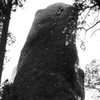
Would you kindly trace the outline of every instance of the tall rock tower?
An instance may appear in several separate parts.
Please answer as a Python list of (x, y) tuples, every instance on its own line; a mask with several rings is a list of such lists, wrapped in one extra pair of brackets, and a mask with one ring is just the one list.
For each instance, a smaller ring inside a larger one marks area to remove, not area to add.
[(76, 40), (75, 30), (77, 26), (78, 13), (77, 9), (73, 6), (61, 3), (58, 3), (51, 5), (47, 8), (38, 10), (35, 16), (35, 18), (31, 28), (25, 44), (21, 52), (21, 53), (17, 69), (17, 74), (11, 88), (11, 95), (9, 96), (10, 100), (82, 100), (82, 93), (81, 87), (77, 81), (77, 76), (75, 70), (75, 65), (78, 61), (78, 57), (77, 52), (75, 40)]

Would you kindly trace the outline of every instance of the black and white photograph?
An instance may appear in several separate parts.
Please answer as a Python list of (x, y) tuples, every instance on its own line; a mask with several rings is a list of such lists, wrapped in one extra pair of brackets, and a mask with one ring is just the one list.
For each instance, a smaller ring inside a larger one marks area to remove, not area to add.
[(100, 100), (100, 0), (0, 0), (0, 100)]

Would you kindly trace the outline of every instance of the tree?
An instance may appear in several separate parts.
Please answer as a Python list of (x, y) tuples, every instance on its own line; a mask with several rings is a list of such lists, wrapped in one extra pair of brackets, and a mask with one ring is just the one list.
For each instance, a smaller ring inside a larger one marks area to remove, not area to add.
[[(93, 59), (90, 63), (85, 66), (86, 67), (85, 78), (85, 89), (87, 90), (86, 93), (86, 95), (88, 91), (92, 91), (92, 93), (95, 92), (94, 95), (95, 100), (97, 100), (100, 99), (100, 95), (99, 97), (100, 93), (100, 60)], [(91, 93), (91, 95), (92, 95), (92, 94)], [(97, 98), (98, 99), (96, 99), (96, 98)]]
[(100, 65), (100, 61), (98, 62), (95, 58), (94, 61), (93, 59), (91, 63), (86, 65), (86, 69), (85, 78), (86, 76), (85, 81), (85, 86), (91, 88), (95, 88), (99, 90), (100, 90), (99, 88), (96, 88), (99, 84), (100, 86), (100, 67), (99, 69)]
[[(85, 47), (84, 42), (85, 44), (85, 39), (88, 33), (91, 36), (95, 35), (99, 32), (100, 34), (100, 0), (75, 0), (75, 6), (79, 7), (78, 8), (78, 15), (79, 19), (78, 17), (77, 32), (79, 37), (77, 38), (81, 41), (81, 45), (80, 47), (85, 50)], [(100, 64), (98, 64), (96, 60), (93, 60), (89, 65), (88, 63), (86, 67), (85, 78), (85, 87), (86, 91), (88, 87), (88, 89), (92, 89), (93, 92), (93, 89), (99, 92), (100, 94), (100, 88), (97, 87), (100, 86), (100, 77), (99, 79), (98, 73), (100, 73), (100, 70), (99, 72), (98, 68), (100, 65)], [(81, 39), (79, 35), (80, 35), (81, 31), (84, 32), (84, 36), (83, 40)], [(91, 17), (91, 22), (90, 20)], [(100, 97), (96, 97), (99, 98), (100, 98)]]
[[(96, 34), (97, 31), (100, 31), (100, 26), (97, 27), (97, 30), (95, 27), (100, 24), (100, 0), (75, 0), (75, 4), (73, 5), (77, 6), (78, 10), (78, 15), (79, 17), (77, 27), (77, 31), (79, 31), (79, 32), (84, 30), (85, 34), (86, 37), (86, 35), (88, 32), (88, 31), (92, 30), (92, 32), (90, 32), (91, 36), (95, 34)], [(91, 17), (92, 15), (93, 18), (90, 24), (88, 21), (90, 19), (87, 19)], [(94, 13), (94, 17), (93, 15)]]
[(22, 7), (23, 5), (23, 1), (26, 1), (24, 0), (1, 0), (0, 3), (0, 81), (1, 83), (1, 78), (3, 67), (3, 63), (5, 55), (6, 47), (7, 40), (8, 34), (8, 30), (10, 19), (11, 11), (16, 11), (16, 7), (18, 6)]
[(8, 79), (6, 80), (5, 81), (2, 85), (0, 89), (1, 89), (0, 92), (0, 100), (7, 100), (7, 98), (10, 93), (10, 88), (12, 84), (10, 83), (9, 83)]
[[(81, 48), (84, 49), (83, 47), (85, 47), (84, 45), (85, 41), (85, 38), (88, 32), (89, 33), (92, 29), (91, 36), (92, 36), (98, 32), (100, 31), (100, 27), (97, 26), (100, 24), (100, 16), (99, 18), (100, 14), (100, 0), (75, 0), (75, 4), (73, 5), (77, 6), (79, 14), (78, 12), (78, 14), (79, 18), (77, 26), (77, 33), (80, 33), (82, 31), (84, 31), (84, 38), (82, 41), (79, 37), (78, 39), (80, 39), (81, 43)], [(92, 18), (90, 22), (89, 23), (89, 18)], [(81, 34), (77, 34), (79, 35)]]

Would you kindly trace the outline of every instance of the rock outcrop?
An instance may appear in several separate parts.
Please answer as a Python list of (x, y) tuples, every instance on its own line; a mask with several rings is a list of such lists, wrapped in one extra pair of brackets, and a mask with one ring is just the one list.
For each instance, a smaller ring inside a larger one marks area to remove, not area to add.
[(57, 4), (52, 5), (44, 9), (37, 11), (33, 24), (25, 44), (21, 52), (21, 54), (18, 65), (17, 72), (14, 82), (11, 88), (11, 95), (9, 96), (10, 100), (78, 100), (79, 98), (83, 99), (82, 94), (83, 96), (82, 90), (78, 81), (77, 80), (77, 76), (75, 70), (75, 65), (78, 61), (78, 58), (76, 46), (75, 42), (76, 38), (75, 34), (75, 30), (77, 26), (78, 13), (77, 9), (73, 6), (61, 3), (57, 3)]

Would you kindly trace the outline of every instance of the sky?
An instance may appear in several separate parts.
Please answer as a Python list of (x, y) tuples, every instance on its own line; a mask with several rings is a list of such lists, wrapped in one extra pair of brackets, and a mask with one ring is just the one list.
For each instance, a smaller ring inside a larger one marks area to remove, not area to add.
[[(16, 41), (13, 45), (9, 46), (7, 46), (7, 50), (9, 50), (9, 52), (7, 54), (8, 58), (10, 58), (10, 61), (6, 63), (3, 73), (2, 78), (2, 82), (3, 82), (7, 79), (11, 80), (12, 82), (14, 77), (14, 76), (16, 73), (16, 71), (17, 65), (21, 50), (25, 42), (30, 29), (33, 21), (34, 20), (34, 16), (36, 12), (38, 9), (42, 9), (45, 8), (51, 4), (57, 3), (58, 2), (62, 2), (68, 4), (72, 4), (73, 2), (73, 0), (35, 0), (35, 3), (34, 0), (27, 0), (26, 3), (25, 3), (23, 8), (17, 8), (17, 10), (16, 12), (12, 12), (11, 19), (9, 27), (9, 31), (14, 34), (15, 38), (16, 36)], [(78, 52), (80, 63), (80, 67), (84, 70), (85, 70), (85, 66), (86, 64), (91, 62), (93, 59), (97, 59), (100, 60), (100, 54), (99, 56), (100, 50), (100, 34), (98, 34), (99, 32), (91, 37), (90, 35), (91, 31), (90, 31), (88, 35), (87, 33), (85, 40), (85, 44), (86, 48), (85, 51), (80, 48), (80, 41), (77, 41)], [(84, 37), (83, 35), (79, 36), (83, 39)], [(87, 19), (90, 20), (91, 23), (91, 19)], [(13, 77), (10, 76), (14, 75), (13, 76)], [(84, 33), (79, 33), (82, 34)]]

